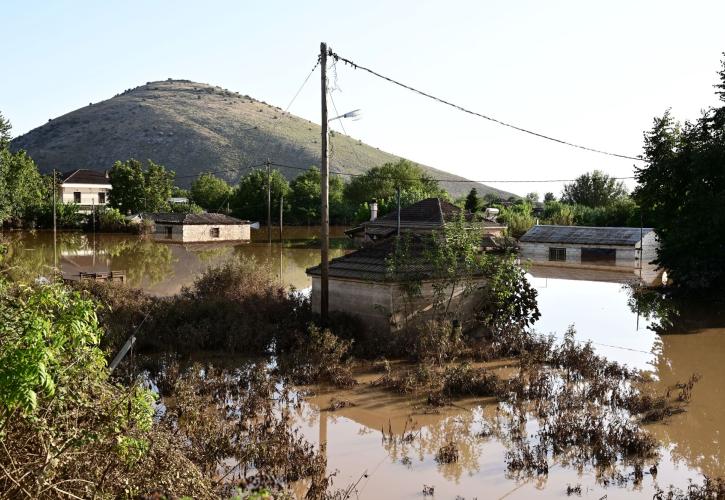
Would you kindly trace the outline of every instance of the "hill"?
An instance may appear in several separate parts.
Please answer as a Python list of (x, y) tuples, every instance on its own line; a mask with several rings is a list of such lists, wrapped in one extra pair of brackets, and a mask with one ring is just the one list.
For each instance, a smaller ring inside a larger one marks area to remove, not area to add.
[[(130, 158), (151, 159), (176, 171), (179, 185), (187, 186), (199, 172), (233, 169), (260, 163), (266, 159), (297, 168), (280, 170), (289, 179), (296, 177), (302, 169), (319, 163), (320, 127), (314, 123), (285, 112), (279, 108), (240, 94), (217, 87), (185, 80), (153, 81), (98, 103), (93, 103), (54, 119), (12, 141), (12, 149), (26, 149), (44, 172), (55, 168), (62, 171), (78, 168), (101, 170), (109, 168), (116, 161)], [(331, 170), (355, 175), (387, 162), (396, 161), (400, 158), (349, 137), (335, 132), (332, 137)], [(441, 185), (454, 196), (461, 196), (475, 186), (481, 196), (490, 192), (507, 198), (512, 194), (473, 182), (445, 182)], [(460, 181), (465, 179), (440, 170), (421, 165), (432, 177)], [(236, 172), (227, 172), (219, 175), (235, 183), (240, 175)]]

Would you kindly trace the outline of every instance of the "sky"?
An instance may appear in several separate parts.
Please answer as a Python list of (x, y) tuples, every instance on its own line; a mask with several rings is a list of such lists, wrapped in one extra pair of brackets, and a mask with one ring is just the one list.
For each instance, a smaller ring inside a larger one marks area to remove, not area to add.
[[(669, 107), (676, 118), (695, 120), (702, 110), (717, 103), (713, 88), (725, 49), (725, 1), (507, 1), (374, 1), (356, 2), (294, 1), (126, 1), (122, 2), (3, 0), (0, 6), (3, 45), (0, 78), (0, 112), (13, 123), (13, 135), (20, 135), (56, 117), (149, 81), (178, 78), (217, 85), (284, 108), (290, 102), (316, 61), (323, 40), (338, 54), (409, 85), (497, 119), (570, 142), (634, 157), (642, 153), (643, 132)], [(518, 194), (560, 192), (563, 183), (499, 183), (490, 181), (571, 179), (597, 168), (617, 177), (630, 177), (637, 162), (579, 150), (530, 136), (457, 111), (338, 63), (330, 72), (331, 95), (340, 113), (361, 108), (362, 119), (343, 123), (348, 134), (383, 150)], [(320, 82), (318, 69), (294, 102), (289, 112), (320, 123)]]

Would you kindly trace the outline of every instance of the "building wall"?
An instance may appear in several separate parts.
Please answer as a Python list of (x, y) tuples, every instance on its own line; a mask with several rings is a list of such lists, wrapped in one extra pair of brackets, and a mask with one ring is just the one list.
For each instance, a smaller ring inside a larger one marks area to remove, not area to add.
[[(250, 238), (250, 224), (205, 225), (155, 224), (154, 234), (156, 240), (187, 243), (202, 242), (229, 241), (248, 241)], [(219, 231), (219, 237), (213, 237), (211, 231), (217, 227)], [(171, 236), (169, 239), (168, 228), (171, 228)]]
[[(621, 246), (568, 244), (520, 242), (519, 244), (521, 260), (544, 264), (554, 266), (575, 266), (583, 268), (596, 269), (619, 269), (625, 271), (632, 271), (638, 267), (638, 261), (634, 258), (637, 252), (634, 246), (630, 247)], [(594, 248), (617, 249), (616, 260), (615, 265), (599, 265), (586, 263), (582, 264), (581, 259), (581, 248)], [(566, 248), (566, 261), (549, 261), (549, 247), (562, 248)]]
[(656, 280), (661, 279), (662, 270), (652, 263), (657, 257), (657, 251), (659, 243), (655, 232), (653, 231), (643, 237), (641, 248), (642, 250), (642, 279), (649, 284), (656, 284)]
[[(89, 206), (104, 206), (108, 203), (111, 189), (110, 185), (92, 185), (70, 184), (63, 184), (61, 187), (61, 199), (63, 203), (75, 203), (74, 194), (76, 192), (81, 192), (81, 200), (80, 205)], [(100, 203), (98, 197), (98, 193), (105, 193), (106, 197), (106, 201), (104, 203)]]
[[(433, 282), (422, 283), (422, 295), (408, 300), (399, 285), (392, 283), (380, 283), (332, 278), (329, 281), (329, 312), (342, 312), (359, 317), (367, 329), (388, 332), (393, 332), (402, 328), (408, 323), (424, 320), (433, 317), (434, 311), (432, 306), (434, 294)], [(449, 311), (459, 311), (459, 318), (472, 318), (477, 301), (482, 300), (482, 292), (467, 295), (464, 301), (461, 287), (454, 292), (454, 296)], [(313, 312), (320, 313), (320, 276), (312, 276), (311, 303)]]

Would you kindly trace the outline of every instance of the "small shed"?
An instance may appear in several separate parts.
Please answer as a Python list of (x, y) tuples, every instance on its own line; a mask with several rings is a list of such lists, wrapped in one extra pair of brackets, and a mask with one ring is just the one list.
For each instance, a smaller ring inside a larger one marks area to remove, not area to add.
[(655, 277), (658, 271), (655, 265), (651, 264), (655, 258), (658, 244), (655, 232), (652, 228), (563, 226), (553, 225), (538, 225), (533, 227), (519, 239), (520, 259), (536, 264), (556, 266), (576, 267), (586, 269), (607, 269), (632, 273), (641, 273), (644, 280), (651, 281)]
[(228, 241), (249, 241), (251, 236), (251, 222), (245, 220), (241, 220), (224, 214), (212, 213), (193, 214), (187, 213), (157, 213), (144, 215), (154, 221), (154, 239), (160, 241), (186, 243)]
[[(368, 329), (384, 332), (393, 332), (402, 329), (408, 321), (432, 318), (436, 281), (433, 268), (425, 255), (425, 237), (418, 235), (409, 235), (406, 242), (408, 255), (405, 265), (393, 275), (388, 264), (395, 251), (398, 238), (388, 238), (338, 258), (332, 259), (329, 264), (329, 311), (343, 312), (359, 317)], [(450, 310), (457, 311), (461, 323), (465, 328), (466, 320), (474, 317), (472, 306), (481, 298), (481, 290), (486, 281), (481, 277), (474, 280), (476, 291), (472, 294), (464, 294), (464, 286), (457, 287), (453, 292)], [(313, 311), (320, 313), (320, 265), (306, 269), (312, 280), (311, 301)], [(420, 295), (411, 298), (405, 291), (405, 284), (413, 280), (420, 280), (421, 288)]]
[[(463, 211), (460, 207), (440, 198), (435, 197), (422, 200), (400, 210), (400, 227), (401, 233), (410, 233), (423, 234), (442, 229), (445, 223), (458, 219)], [(358, 243), (365, 244), (391, 237), (397, 235), (398, 217), (398, 211), (394, 210), (380, 217), (376, 217), (377, 209), (371, 211), (371, 220), (347, 231), (346, 234)], [(495, 221), (483, 218), (478, 220), (474, 214), (467, 212), (463, 215), (472, 226), (480, 229), (482, 234), (496, 237), (502, 235), (506, 226)]]

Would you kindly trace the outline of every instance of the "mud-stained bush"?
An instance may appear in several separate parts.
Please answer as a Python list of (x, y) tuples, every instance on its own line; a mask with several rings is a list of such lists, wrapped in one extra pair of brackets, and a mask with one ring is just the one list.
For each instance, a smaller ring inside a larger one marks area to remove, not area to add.
[(349, 356), (352, 344), (352, 340), (343, 340), (334, 335), (329, 329), (321, 329), (314, 324), (310, 324), (306, 333), (297, 336), (295, 345), (288, 345), (287, 350), (280, 355), (279, 362), (282, 373), (290, 376), (293, 382), (302, 384), (327, 383), (340, 387), (351, 387), (356, 383), (351, 373), (351, 360)]
[(462, 352), (463, 345), (461, 328), (453, 325), (450, 321), (431, 320), (423, 323), (415, 336), (414, 350), (412, 355), (422, 362), (432, 361), (439, 365), (456, 357)]

